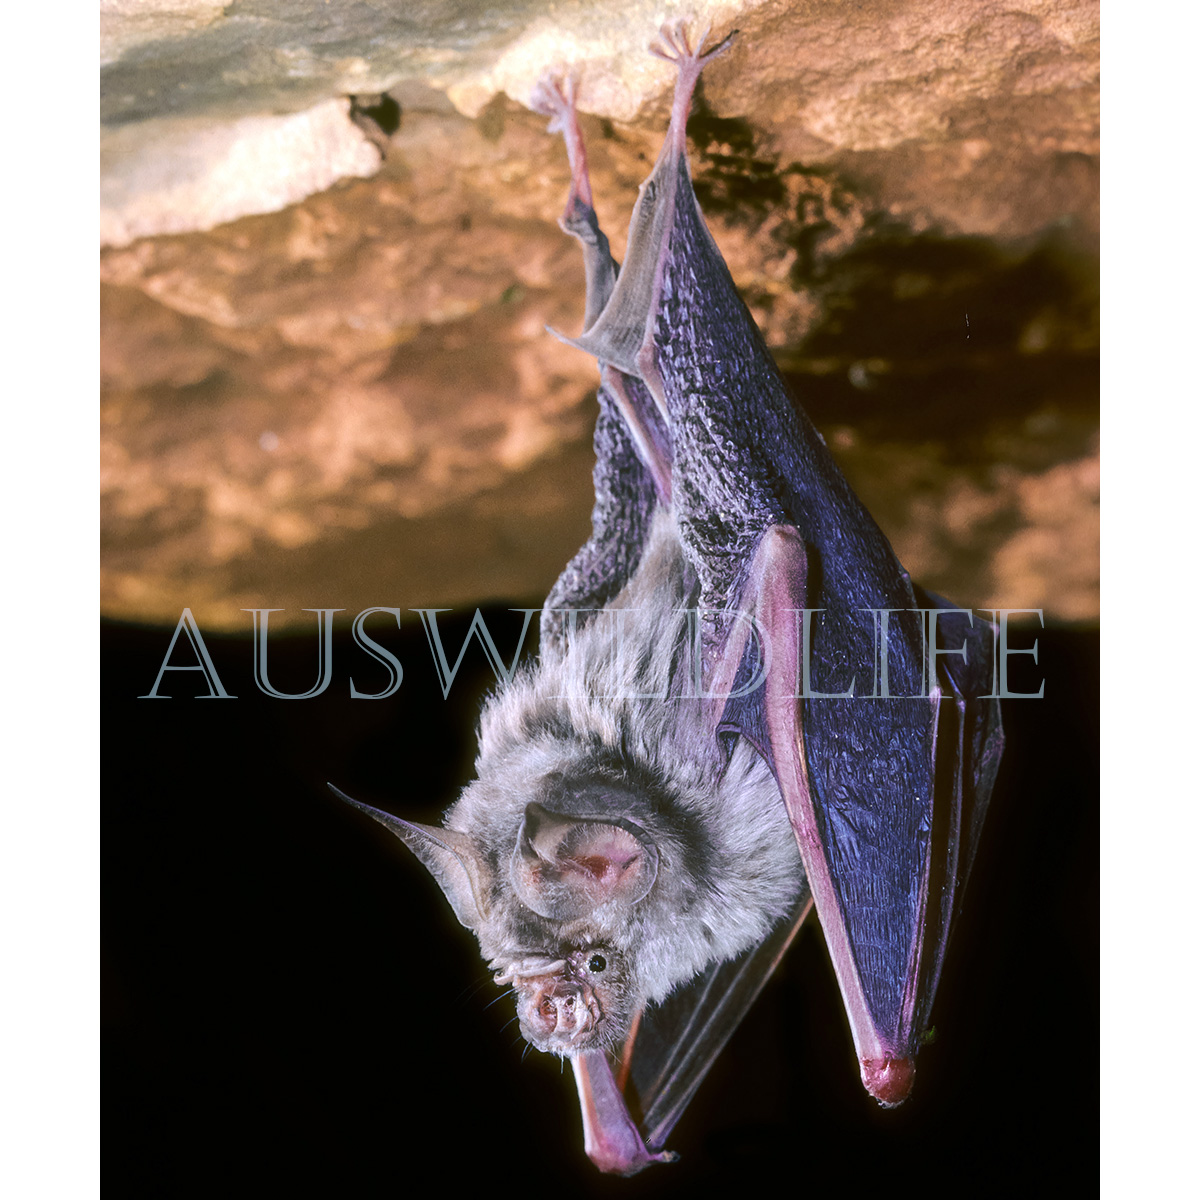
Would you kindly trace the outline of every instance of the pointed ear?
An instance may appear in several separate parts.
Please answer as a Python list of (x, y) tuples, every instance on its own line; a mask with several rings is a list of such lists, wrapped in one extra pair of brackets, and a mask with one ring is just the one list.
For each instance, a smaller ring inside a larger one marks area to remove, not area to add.
[(329, 783), (330, 790), (340, 799), (370, 816), (401, 839), (433, 875), (449, 901), (459, 921), (468, 928), (476, 929), (483, 923), (490, 872), (483, 857), (470, 837), (457, 831), (409, 822), (356, 801)]
[(543, 917), (559, 920), (581, 917), (609, 901), (631, 906), (647, 895), (658, 873), (658, 850), (646, 830), (624, 818), (577, 817), (555, 813), (536, 803), (528, 804), (510, 866), (511, 881), (522, 902)]

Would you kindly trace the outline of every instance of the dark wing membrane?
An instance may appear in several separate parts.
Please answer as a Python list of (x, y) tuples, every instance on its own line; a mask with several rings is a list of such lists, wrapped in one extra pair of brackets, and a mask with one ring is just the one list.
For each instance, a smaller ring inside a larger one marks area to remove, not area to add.
[[(756, 612), (776, 646), (789, 648), (771, 670), (789, 672), (725, 715), (720, 725), (756, 740), (768, 729), (771, 762), (794, 826), (851, 1025), (866, 1087), (886, 1104), (907, 1095), (945, 939), (940, 932), (930, 953), (926, 929), (949, 924), (954, 899), (930, 888), (946, 867), (933, 843), (940, 816), (935, 785), (937, 769), (960, 781), (976, 731), (941, 727), (941, 691), (926, 679), (925, 627), (911, 583), (881, 531), (853, 493), (807, 417), (794, 405), (698, 211), (684, 152), (687, 104), (704, 57), (676, 44), (680, 74), (667, 141), (633, 215), (627, 258), (607, 306), (577, 344), (614, 368), (637, 373), (666, 417), (670, 432), (672, 501), (684, 550), (701, 586), (701, 604), (712, 611), (704, 630), (705, 668), (722, 679), (737, 675), (742, 655), (727, 608)], [(951, 667), (942, 672), (950, 693), (955, 681)], [(882, 613), (896, 614), (883, 635)], [(796, 610), (819, 610), (802, 621)], [(961, 828), (960, 810), (949, 823)]]
[(546, 600), (542, 615), (541, 633), (543, 653), (563, 645), (565, 622), (563, 610), (596, 610), (604, 607), (626, 584), (639, 563), (658, 498), (651, 475), (635, 451), (624, 419), (618, 414), (614, 398), (606, 387), (599, 390), (600, 411), (594, 435), (596, 462), (593, 474), (595, 501), (592, 516), (593, 534), (562, 572)]
[[(931, 841), (930, 895), (941, 900), (928, 914), (925, 933), (926, 953), (921, 982), (917, 1028), (927, 1028), (949, 938), (973, 863), (1004, 744), (998, 700), (989, 698), (995, 650), (995, 627), (970, 614), (965, 614), (941, 597), (916, 587), (917, 602), (924, 610), (941, 609), (947, 614), (939, 621), (938, 639), (950, 653), (938, 655), (937, 680), (946, 697), (939, 709), (937, 733), (938, 757), (935, 779), (935, 817)], [(952, 652), (962, 646), (965, 656)]]
[[(912, 587), (880, 531), (854, 496), (809, 421), (795, 410), (697, 210), (682, 158), (668, 180), (678, 189), (661, 278), (660, 305), (646, 325), (658, 377), (647, 371), (647, 386), (660, 389), (672, 432), (674, 501), (683, 547), (701, 583), (703, 607), (718, 610), (739, 596), (742, 609), (759, 610), (763, 587), (781, 586), (794, 602), (774, 605), (781, 621), (789, 620), (788, 608), (825, 610), (807, 629), (810, 691), (834, 695), (847, 690), (873, 662), (870, 610), (912, 610)], [(934, 707), (926, 700), (805, 699), (770, 741), (777, 775), (801, 752), (808, 757), (791, 774), (807, 776), (797, 792), (780, 778), (841, 984), (865, 1076), (913, 1051), (913, 981), (926, 895), (922, 887), (931, 821)], [(748, 587), (764, 536), (770, 529), (795, 531), (805, 548), (807, 582), (761, 579)], [(922, 646), (895, 621), (888, 644), (892, 686), (906, 698), (922, 692)], [(709, 628), (705, 656), (715, 664), (725, 655), (722, 629)], [(628, 262), (612, 299), (615, 305), (634, 263)], [(795, 658), (774, 669), (797, 669)]]
[(813, 905), (806, 888), (792, 912), (759, 946), (736, 959), (715, 965), (660, 1004), (647, 1009), (639, 1026), (631, 1055), (626, 1096), (648, 1149), (660, 1150), (719, 1054), (786, 953)]

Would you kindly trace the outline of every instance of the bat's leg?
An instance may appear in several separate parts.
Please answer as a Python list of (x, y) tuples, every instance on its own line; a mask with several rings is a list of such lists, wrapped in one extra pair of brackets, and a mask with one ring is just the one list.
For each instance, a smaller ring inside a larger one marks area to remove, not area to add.
[[(542, 653), (562, 652), (566, 645), (564, 610), (598, 611), (624, 586), (638, 563), (656, 503), (669, 496), (670, 443), (664, 425), (643, 417), (655, 407), (640, 385), (626, 387), (618, 377), (612, 386), (601, 385), (598, 396), (600, 413), (595, 432), (596, 465), (592, 536), (562, 573), (546, 603), (542, 619)], [(531, 107), (551, 117), (550, 131), (562, 132), (571, 168), (571, 184), (560, 226), (580, 242), (584, 257), (587, 286), (584, 329), (590, 329), (611, 298), (619, 273), (594, 210), (584, 145), (575, 108), (575, 84), (572, 78), (564, 85), (549, 75), (541, 79), (530, 100)]]
[(731, 48), (736, 31), (728, 35), (719, 43), (707, 51), (702, 50), (709, 33), (707, 28), (697, 39), (695, 49), (692, 48), (683, 22), (661, 27), (659, 39), (649, 46), (651, 53), (676, 65), (678, 74), (673, 101), (671, 120), (663, 153), (678, 157), (686, 155), (686, 127), (695, 87), (706, 64), (725, 53)]
[[(662, 383), (655, 360), (653, 340), (663, 276), (681, 181), (680, 172), (686, 177), (686, 124), (694, 88), (704, 66), (729, 48), (729, 37), (707, 52), (702, 52), (703, 37), (694, 51), (680, 27), (664, 29), (652, 52), (675, 64), (679, 72), (673, 101), (671, 125), (651, 175), (643, 185), (631, 221), (627, 255), (615, 288), (603, 312), (579, 339), (561, 339), (586, 351), (603, 363), (644, 380), (664, 419), (668, 420)], [(688, 203), (696, 203), (687, 184)]]
[(596, 1050), (578, 1055), (571, 1060), (577, 1084), (584, 1129), (585, 1151), (594, 1164), (602, 1171), (629, 1176), (656, 1162), (672, 1162), (677, 1156), (669, 1151), (650, 1152), (629, 1115), (604, 1051)]
[(584, 331), (591, 327), (608, 302), (616, 283), (617, 268), (612, 258), (607, 237), (602, 232), (594, 209), (585, 147), (575, 105), (576, 80), (570, 75), (564, 84), (548, 74), (537, 82), (529, 103), (534, 110), (552, 118), (547, 130), (562, 133), (571, 170), (570, 190), (559, 224), (564, 231), (577, 239), (583, 247), (587, 285)]
[[(530, 99), (531, 108), (552, 118), (549, 130), (563, 135), (572, 172), (571, 185), (560, 226), (582, 244), (587, 282), (584, 330), (589, 330), (609, 300), (616, 283), (617, 269), (610, 252), (608, 240), (601, 230), (594, 210), (584, 143), (575, 105), (576, 83), (572, 76), (564, 84), (548, 74), (539, 81)], [(602, 366), (602, 382), (628, 426), (636, 450), (651, 474), (660, 503), (670, 504), (670, 439), (667, 425), (639, 383), (622, 377), (614, 368)]]
[(594, 208), (587, 167), (586, 151), (578, 121), (576, 106), (577, 78), (571, 73), (564, 80), (547, 73), (535, 85), (529, 104), (533, 110), (551, 118), (547, 131), (562, 133), (572, 173), (571, 185), (563, 220), (567, 221), (577, 208), (589, 209)]

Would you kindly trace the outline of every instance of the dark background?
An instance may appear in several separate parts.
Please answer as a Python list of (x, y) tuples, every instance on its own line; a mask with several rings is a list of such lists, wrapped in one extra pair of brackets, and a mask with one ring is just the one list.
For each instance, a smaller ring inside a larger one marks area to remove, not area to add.
[[(493, 678), (475, 642), (447, 702), (442, 699), (418, 617), (406, 612), (403, 631), (374, 634), (402, 659), (406, 679), (387, 701), (350, 700), (349, 675), (363, 692), (384, 687), (386, 673), (339, 629), (329, 691), (308, 701), (266, 698), (253, 684), (250, 637), (204, 636), (231, 700), (209, 700), (197, 673), (168, 673), (159, 691), (173, 700), (146, 700), (172, 632), (103, 623), (103, 1034), (105, 1181), (114, 1197), (317, 1193), (369, 1197), (429, 1186), (496, 1195), (549, 1185), (614, 1197), (830, 1188), (851, 1196), (913, 1190), (926, 1197), (1090, 1187), (1095, 1176), (1098, 1087), (1098, 634), (1054, 627), (1037, 633), (1046, 699), (1007, 703), (1007, 751), (935, 1008), (936, 1040), (922, 1051), (914, 1094), (903, 1108), (885, 1113), (864, 1094), (819, 928), (810, 922), (670, 1139), (682, 1160), (627, 1181), (600, 1177), (584, 1158), (572, 1073), (524, 1046), (468, 932), (458, 926), (432, 880), (393, 837), (328, 794), (326, 780), (365, 802), (432, 823), (471, 774), (478, 700)], [(316, 676), (316, 635), (271, 638), (270, 679), (281, 691), (306, 691)], [(487, 610), (501, 653), (513, 653), (521, 617)], [(440, 618), (452, 656), (465, 634), (470, 612)], [(172, 661), (194, 661), (183, 644)]]

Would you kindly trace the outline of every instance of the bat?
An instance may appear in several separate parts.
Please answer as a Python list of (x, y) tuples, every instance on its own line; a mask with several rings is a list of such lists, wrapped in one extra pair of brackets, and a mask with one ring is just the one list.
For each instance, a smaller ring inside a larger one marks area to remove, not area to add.
[(603, 1170), (627, 1175), (673, 1157), (664, 1142), (711, 1064), (815, 906), (837, 977), (864, 1087), (885, 1107), (906, 1099), (1003, 746), (998, 699), (990, 692), (996, 629), (914, 585), (782, 380), (700, 214), (687, 164), (685, 123), (702, 68), (730, 48), (730, 37), (706, 51), (674, 26), (650, 49), (676, 66), (677, 80), (666, 141), (633, 211), (625, 261), (618, 269), (595, 214), (572, 84), (543, 79), (532, 100), (566, 141), (572, 183), (560, 225), (582, 245), (588, 286), (583, 334), (567, 341), (597, 359), (600, 375), (592, 536), (561, 574), (542, 611), (540, 656), (484, 704), (475, 777), (438, 827), (417, 825), (337, 794), (396, 833), (434, 875), (461, 923), (473, 931), (498, 983), (512, 987), (522, 1034), (533, 1047), (571, 1059), (583, 1114), (586, 1153)]

